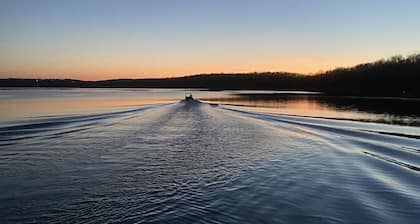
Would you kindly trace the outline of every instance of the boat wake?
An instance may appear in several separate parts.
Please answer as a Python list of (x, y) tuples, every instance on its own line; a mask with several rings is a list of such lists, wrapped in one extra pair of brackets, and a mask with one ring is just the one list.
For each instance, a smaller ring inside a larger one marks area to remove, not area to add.
[(194, 100), (186, 100), (179, 103), (145, 106), (130, 110), (102, 114), (38, 119), (0, 126), (0, 222), (96, 222), (183, 223), (361, 223), (417, 223), (420, 217), (420, 131), (418, 127), (409, 127), (371, 123), (268, 114), (250, 111), (242, 107), (219, 105), (211, 105)]

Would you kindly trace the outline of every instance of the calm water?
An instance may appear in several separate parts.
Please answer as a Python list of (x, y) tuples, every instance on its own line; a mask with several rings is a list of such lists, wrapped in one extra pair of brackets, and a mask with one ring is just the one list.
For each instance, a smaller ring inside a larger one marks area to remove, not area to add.
[[(108, 222), (141, 223), (418, 223), (420, 216), (420, 132), (417, 100), (397, 99), (336, 98), (313, 94), (269, 92), (230, 91), (216, 92), (193, 90), (130, 89), (23, 89), (0, 89), (0, 223), (103, 223)], [(186, 92), (191, 92), (203, 102), (179, 102)]]

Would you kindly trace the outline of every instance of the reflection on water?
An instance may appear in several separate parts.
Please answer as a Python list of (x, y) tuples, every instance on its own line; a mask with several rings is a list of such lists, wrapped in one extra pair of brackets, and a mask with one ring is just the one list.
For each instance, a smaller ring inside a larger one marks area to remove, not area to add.
[(300, 91), (210, 91), (195, 89), (89, 89), (66, 88), (2, 88), (0, 92), (0, 122), (11, 121), (16, 121), (38, 117), (58, 116), (95, 113), (113, 110), (119, 110), (142, 105), (176, 102), (183, 98), (186, 92), (193, 94), (195, 98), (206, 102), (249, 107), (249, 110), (271, 113), (299, 116), (355, 120), (415, 126), (420, 125), (420, 99), (414, 99), (343, 97), (337, 97), (325, 96), (320, 93)]
[[(394, 118), (410, 117), (415, 120), (417, 111), (410, 112), (408, 104), (416, 105), (416, 101), (382, 100), (399, 108), (394, 110), (384, 108), (371, 102), (359, 104), (363, 99), (329, 98), (319, 96), (274, 94), (266, 92), (262, 95), (240, 95), (232, 91), (215, 92), (191, 90), (133, 89), (2, 89), (0, 93), (1, 116), (0, 137), (0, 223), (219, 223), (398, 223), (417, 224), (420, 217), (420, 127), (342, 120), (346, 116), (361, 121), (370, 115), (373, 121), (390, 113)], [(179, 102), (184, 96), (184, 92), (191, 92), (196, 98), (221, 103), (248, 106), (214, 105), (192, 101)], [(312, 117), (327, 115), (336, 119), (321, 119)]]
[(10, 102), (0, 105), (0, 109), (7, 112), (3, 118), (4, 119), (15, 119), (23, 117), (28, 118), (55, 116), (62, 116), (68, 114), (81, 114), (94, 111), (94, 112), (131, 107), (142, 105), (161, 103), (170, 102), (174, 102), (169, 99), (144, 99), (132, 98), (134, 99), (126, 98), (120, 99), (108, 98), (104, 99), (104, 98), (67, 98), (63, 99), (50, 99), (46, 100), (42, 99), (22, 100)]
[(304, 93), (304, 95), (292, 92), (287, 94), (283, 93), (235, 93), (225, 97), (203, 99), (209, 102), (216, 103), (239, 106), (252, 107), (251, 110), (262, 111), (272, 113), (299, 116), (339, 119), (355, 120), (375, 122), (416, 126), (420, 125), (420, 110), (416, 109), (420, 107), (420, 99), (380, 98), (344, 97), (325, 96), (320, 94), (310, 94)]
[[(165, 103), (178, 101), (184, 97), (184, 92), (192, 90), (174, 89), (131, 89), (127, 88), (121, 89), (114, 89), (86, 88), (82, 89), (78, 88), (2, 88), (0, 91), (0, 122), (5, 121), (17, 121), (28, 118), (71, 115), (104, 112), (111, 110), (119, 110), (142, 105)], [(216, 92), (208, 92), (193, 90), (193, 94), (205, 97), (214, 97)]]
[(142, 106), (127, 110), (90, 115), (38, 119), (30, 123), (9, 125), (0, 129), (0, 223), (169, 223), (173, 224), (204, 223), (362, 223), (417, 224), (419, 219), (420, 201), (420, 139), (396, 136), (388, 133), (409, 133), (420, 136), (420, 128), (359, 122), (321, 119), (247, 112), (240, 107), (221, 105), (217, 107), (191, 101), (160, 105)]

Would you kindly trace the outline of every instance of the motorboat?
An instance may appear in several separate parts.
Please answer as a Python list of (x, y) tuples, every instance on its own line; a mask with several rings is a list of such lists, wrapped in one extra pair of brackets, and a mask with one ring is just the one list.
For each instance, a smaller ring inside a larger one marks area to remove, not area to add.
[(193, 101), (194, 99), (191, 93), (186, 93), (185, 96), (185, 100), (188, 101)]

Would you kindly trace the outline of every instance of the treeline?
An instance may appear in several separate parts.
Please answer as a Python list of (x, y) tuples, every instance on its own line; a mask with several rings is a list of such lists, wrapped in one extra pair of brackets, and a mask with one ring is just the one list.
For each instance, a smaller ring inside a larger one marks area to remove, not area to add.
[(416, 54), (407, 57), (397, 56), (392, 57), (386, 60), (381, 60), (371, 63), (362, 64), (348, 68), (338, 68), (313, 77), (312, 78), (314, 86), (313, 87), (332, 94), (347, 95), (389, 96), (420, 97), (420, 90), (419, 86), (420, 82), (420, 54)]
[(202, 74), (182, 77), (170, 78), (138, 79), (118, 79), (99, 81), (85, 81), (66, 79), (4, 79), (0, 80), (0, 86), (5, 87), (90, 87), (98, 87), (111, 88), (116, 87), (139, 88), (202, 88), (214, 90), (235, 89), (296, 89), (301, 87), (300, 79), (304, 76), (287, 73), (245, 73), (243, 74)]
[(145, 79), (119, 79), (100, 81), (85, 81), (66, 79), (0, 79), (0, 87), (97, 87), (112, 88), (119, 87), (142, 88), (203, 88), (213, 90), (238, 90), (242, 89), (257, 90), (295, 90), (318, 91), (331, 95), (387, 96), (416, 97), (420, 97), (420, 54), (415, 54), (407, 57), (395, 56), (385, 60), (381, 60), (371, 63), (361, 64), (353, 67), (345, 68), (339, 68), (319, 74), (308, 76), (298, 74), (279, 72), (245, 73), (239, 74), (228, 74), (224, 73), (216, 74), (203, 74), (173, 78)]

